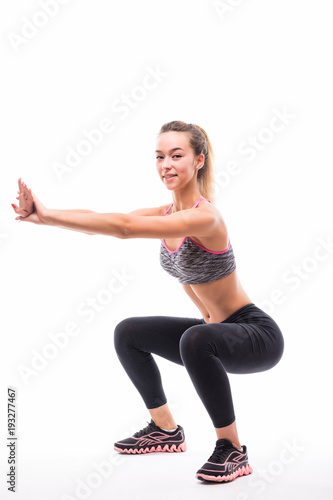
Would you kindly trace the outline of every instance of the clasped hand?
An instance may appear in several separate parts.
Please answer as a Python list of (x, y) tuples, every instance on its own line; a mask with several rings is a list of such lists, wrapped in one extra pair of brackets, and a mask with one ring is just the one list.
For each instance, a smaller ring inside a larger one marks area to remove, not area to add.
[(23, 221), (32, 222), (36, 224), (45, 224), (45, 220), (47, 213), (47, 208), (45, 207), (31, 190), (31, 189), (27, 187), (25, 183), (19, 177), (18, 184), (19, 188), (18, 195), (16, 198), (19, 202), (19, 206), (15, 204), (12, 204), (13, 209), (18, 216), (15, 220)]

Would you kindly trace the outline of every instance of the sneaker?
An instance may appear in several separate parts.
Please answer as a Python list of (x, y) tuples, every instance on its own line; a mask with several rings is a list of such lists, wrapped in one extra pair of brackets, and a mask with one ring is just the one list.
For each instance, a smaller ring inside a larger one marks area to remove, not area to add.
[(119, 452), (130, 454), (137, 454), (155, 452), (179, 452), (186, 451), (186, 447), (184, 431), (182, 427), (178, 425), (176, 430), (172, 432), (166, 432), (156, 425), (152, 419), (145, 428), (135, 433), (133, 436), (114, 443), (114, 449)]
[(253, 472), (253, 470), (249, 464), (248, 459), (246, 446), (243, 445), (241, 451), (234, 447), (230, 441), (226, 439), (218, 439), (213, 453), (208, 460), (196, 473), (196, 478), (202, 480), (219, 482), (230, 481), (239, 476), (247, 475)]

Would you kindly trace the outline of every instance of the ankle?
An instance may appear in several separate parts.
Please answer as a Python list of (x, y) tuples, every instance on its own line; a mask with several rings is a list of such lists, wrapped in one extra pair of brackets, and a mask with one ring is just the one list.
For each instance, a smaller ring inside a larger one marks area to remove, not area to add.
[(176, 423), (174, 422), (158, 420), (159, 419), (153, 419), (153, 420), (157, 426), (164, 430), (172, 430), (177, 428), (178, 427)]
[(155, 415), (156, 416), (151, 416), (152, 419), (157, 426), (163, 429), (168, 430), (174, 429), (177, 428), (177, 424), (176, 423), (172, 417), (171, 418), (159, 417)]
[(167, 402), (166, 404), (160, 407), (152, 409), (149, 410), (150, 415), (155, 424), (159, 427), (167, 430), (177, 428), (177, 425), (170, 411)]
[(234, 447), (241, 450), (242, 446), (238, 440), (234, 440), (229, 437), (220, 435), (219, 436), (218, 434), (217, 439), (227, 439), (232, 445)]

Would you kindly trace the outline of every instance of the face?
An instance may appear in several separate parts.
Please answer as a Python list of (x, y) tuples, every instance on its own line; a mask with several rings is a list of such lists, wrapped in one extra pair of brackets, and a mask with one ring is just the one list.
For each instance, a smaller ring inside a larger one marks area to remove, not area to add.
[(171, 190), (184, 187), (191, 182), (196, 182), (197, 172), (196, 165), (202, 166), (204, 159), (204, 155), (195, 156), (193, 151), (189, 144), (189, 134), (185, 132), (178, 132), (170, 131), (161, 134), (158, 138), (156, 146), (156, 164), (158, 173), (163, 183)]

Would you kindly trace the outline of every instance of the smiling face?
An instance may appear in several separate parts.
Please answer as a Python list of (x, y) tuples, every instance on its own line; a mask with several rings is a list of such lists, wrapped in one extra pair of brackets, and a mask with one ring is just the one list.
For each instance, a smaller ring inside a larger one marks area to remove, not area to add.
[(196, 165), (202, 166), (204, 159), (204, 155), (194, 156), (194, 152), (189, 143), (189, 134), (185, 132), (168, 131), (159, 135), (156, 146), (156, 165), (158, 173), (163, 183), (171, 190), (183, 188), (192, 182), (196, 184), (197, 170)]

